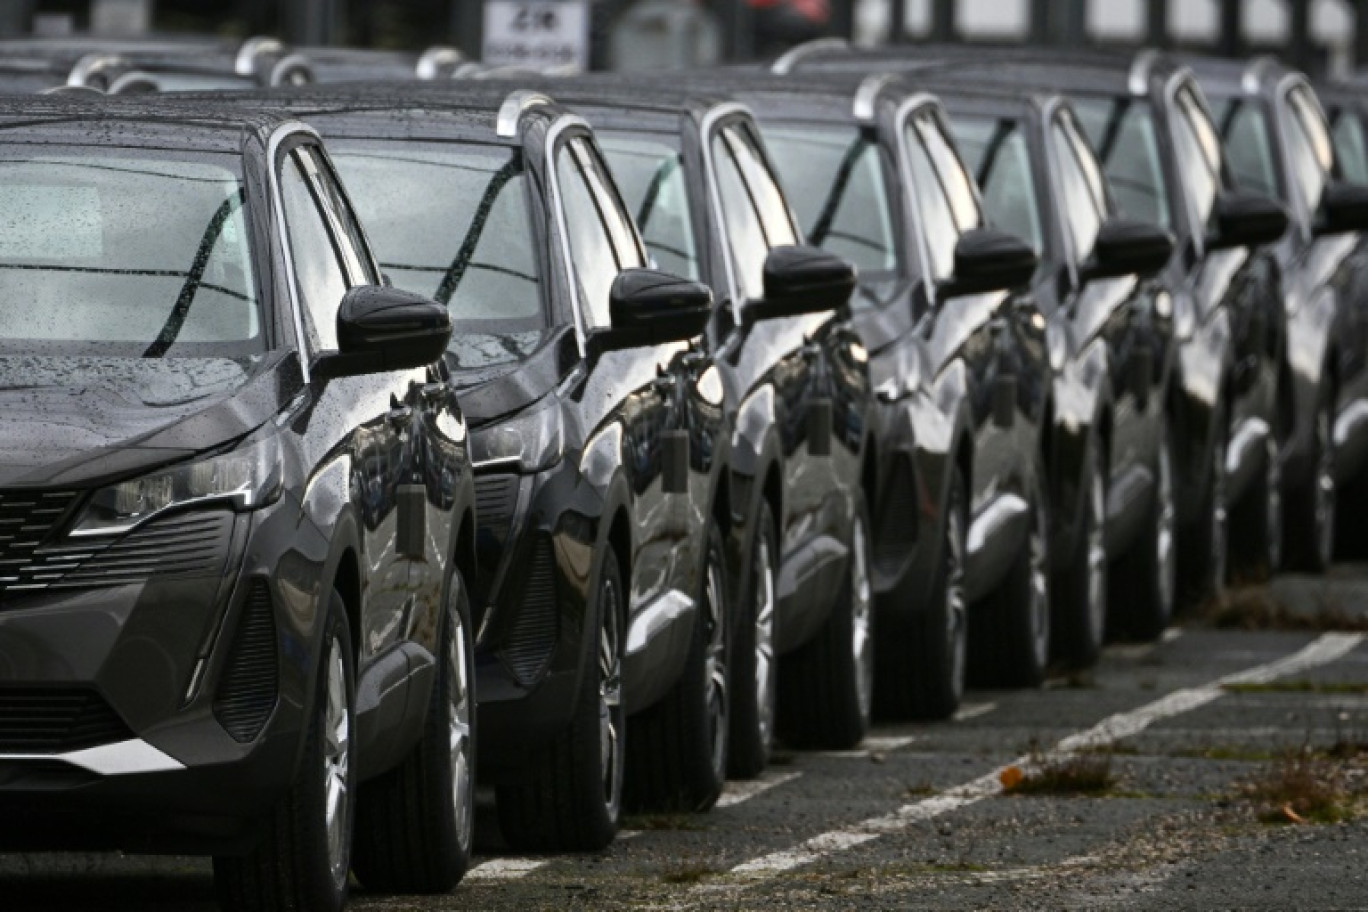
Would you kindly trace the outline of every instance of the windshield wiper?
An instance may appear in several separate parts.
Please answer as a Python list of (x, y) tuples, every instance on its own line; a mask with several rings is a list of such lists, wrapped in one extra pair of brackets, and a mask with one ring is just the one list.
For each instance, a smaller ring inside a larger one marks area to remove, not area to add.
[(237, 194), (225, 200), (213, 215), (196, 249), (195, 256), (172, 310), (161, 331), (144, 353), (143, 357), (162, 357), (175, 342), (184, 325), (191, 305), (203, 282), (213, 248), (220, 238), (225, 224), (245, 202), (245, 190), (240, 188)]

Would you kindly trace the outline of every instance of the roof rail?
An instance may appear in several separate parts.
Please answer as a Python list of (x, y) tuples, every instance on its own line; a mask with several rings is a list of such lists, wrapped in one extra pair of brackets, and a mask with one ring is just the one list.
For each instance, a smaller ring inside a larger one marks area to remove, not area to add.
[(285, 45), (278, 39), (268, 36), (254, 36), (246, 39), (240, 46), (235, 56), (234, 63), (234, 72), (240, 76), (254, 76), (256, 71), (255, 61), (261, 54), (274, 54), (283, 55), (285, 51)]
[(1140, 51), (1136, 54), (1129, 72), (1127, 83), (1128, 91), (1133, 95), (1139, 96), (1147, 93), (1150, 78), (1156, 65), (1162, 57), (1162, 53), (1158, 49), (1148, 48)]
[(499, 109), (496, 121), (496, 134), (503, 138), (511, 138), (517, 135), (519, 121), (524, 111), (533, 106), (553, 103), (551, 98), (543, 93), (530, 90), (518, 90), (509, 94)]
[(66, 85), (70, 87), (88, 87), (90, 78), (103, 71), (109, 69), (115, 69), (129, 66), (129, 60), (119, 55), (100, 52), (85, 54), (75, 63), (68, 75)]
[(1270, 55), (1262, 55), (1250, 60), (1240, 80), (1241, 90), (1249, 95), (1258, 92), (1260, 81), (1268, 71), (1276, 69), (1280, 64), (1278, 59)]
[(789, 75), (801, 61), (810, 56), (826, 51), (843, 51), (848, 50), (852, 47), (846, 39), (835, 37), (827, 37), (812, 40), (802, 43), (791, 48), (773, 62), (770, 68), (771, 73), (782, 75)]
[(464, 55), (456, 48), (445, 46), (432, 46), (423, 51), (417, 61), (415, 68), (415, 74), (418, 79), (429, 80), (440, 78), (444, 73), (448, 73), (465, 60)]
[(853, 116), (858, 122), (867, 123), (873, 121), (875, 114), (875, 104), (880, 91), (890, 82), (896, 78), (894, 74), (888, 73), (870, 75), (865, 78), (858, 87), (855, 94), (852, 109)]
[(81, 85), (65, 84), (67, 85), (54, 86), (43, 89), (38, 93), (44, 95), (52, 95), (103, 96), (107, 94), (100, 89), (86, 85)]
[(283, 57), (274, 64), (268, 76), (268, 84), (272, 86), (293, 85), (302, 85), (314, 83), (314, 74), (311, 62), (304, 54), (294, 53)]

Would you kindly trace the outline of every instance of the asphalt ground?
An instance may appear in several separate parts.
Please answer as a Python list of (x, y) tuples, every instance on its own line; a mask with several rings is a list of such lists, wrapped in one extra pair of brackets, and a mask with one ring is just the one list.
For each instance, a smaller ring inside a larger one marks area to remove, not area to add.
[[(763, 780), (731, 784), (719, 807), (705, 815), (631, 816), (618, 843), (598, 855), (522, 857), (502, 852), (491, 808), (482, 805), (477, 832), (478, 859), (466, 881), (448, 897), (406, 897), (353, 893), (357, 910), (712, 909), (1042, 908), (1047, 909), (1368, 909), (1368, 636), (1368, 567), (1339, 567), (1326, 579), (1289, 577), (1235, 594), (1226, 610), (1186, 621), (1155, 644), (1110, 647), (1092, 672), (1059, 677), (1039, 691), (973, 691), (953, 723), (878, 726), (860, 750), (835, 753), (779, 753)], [(108, 855), (0, 855), (0, 910), (208, 910), (216, 908), (207, 861)]]

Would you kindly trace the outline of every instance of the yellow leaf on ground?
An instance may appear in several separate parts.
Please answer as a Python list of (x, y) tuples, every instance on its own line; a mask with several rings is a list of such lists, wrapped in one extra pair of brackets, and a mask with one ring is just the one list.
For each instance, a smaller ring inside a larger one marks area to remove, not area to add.
[(1012, 765), (1005, 768), (1000, 774), (999, 779), (1002, 786), (1006, 791), (1011, 791), (1020, 785), (1025, 778), (1024, 773), (1019, 766)]

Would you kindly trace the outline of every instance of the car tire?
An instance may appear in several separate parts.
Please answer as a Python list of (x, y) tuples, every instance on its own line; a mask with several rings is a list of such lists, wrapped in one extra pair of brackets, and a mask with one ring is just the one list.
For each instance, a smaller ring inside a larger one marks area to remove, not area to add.
[(1055, 615), (1052, 621), (1055, 654), (1066, 665), (1074, 669), (1091, 667), (1099, 659), (1106, 634), (1109, 559), (1106, 544), (1108, 462), (1106, 452), (1099, 439), (1093, 438), (1079, 488), (1082, 498), (1073, 551), (1065, 567), (1054, 579)]
[(1215, 439), (1207, 455), (1203, 484), (1204, 494), (1198, 512), (1198, 519), (1186, 532), (1187, 542), (1180, 548), (1180, 571), (1186, 595), (1185, 600), (1194, 606), (1223, 598), (1228, 574), (1229, 534), (1229, 519), (1227, 498), (1228, 484), (1226, 460), (1229, 432), (1224, 407), (1214, 412)]
[(632, 715), (624, 792), (624, 805), (632, 811), (678, 812), (706, 811), (718, 800), (726, 781), (729, 727), (728, 674), (731, 634), (726, 598), (728, 592), (723, 537), (716, 523), (709, 523), (704, 571), (689, 656), (680, 680), (663, 699), (645, 711)]
[(756, 513), (747, 570), (747, 583), (742, 603), (733, 614), (730, 702), (729, 777), (748, 780), (758, 776), (767, 766), (773, 746), (778, 683), (774, 639), (779, 552), (775, 517), (767, 501), (762, 500)]
[(1231, 573), (1242, 582), (1263, 582), (1281, 568), (1284, 529), (1282, 476), (1280, 447), (1276, 438), (1270, 434), (1265, 443), (1264, 472), (1262, 478), (1230, 511), (1230, 535)]
[(594, 644), (582, 673), (572, 720), (565, 731), (531, 760), (531, 773), (526, 781), (496, 787), (497, 814), (504, 839), (516, 852), (599, 851), (613, 842), (620, 824), (625, 740), (622, 692), (622, 665), (625, 635), (626, 595), (618, 559), (612, 547), (606, 547), (596, 583), (591, 615), (595, 629)]
[(867, 515), (862, 498), (858, 502), (850, 532), (850, 554), (843, 589), (830, 614), (813, 638), (782, 659), (779, 669), (778, 729), (785, 743), (800, 749), (847, 749), (857, 746), (867, 733), (871, 717), (873, 682), (873, 598), (869, 570), (872, 558)]
[(1324, 572), (1333, 560), (1335, 546), (1335, 532), (1338, 495), (1335, 474), (1335, 446), (1333, 431), (1335, 408), (1333, 396), (1327, 388), (1321, 395), (1315, 419), (1311, 454), (1312, 476), (1289, 491), (1285, 510), (1287, 557), (1296, 569), (1308, 572)]
[(1049, 538), (1050, 534), (1049, 507), (1043, 488), (1043, 469), (1037, 468), (1032, 484), (1027, 538), (998, 588), (969, 611), (970, 636), (969, 663), (971, 680), (991, 685), (1010, 687), (1037, 687), (1044, 681), (1048, 668), (1051, 634)]
[(967, 651), (967, 605), (964, 592), (964, 576), (967, 541), (967, 505), (963, 478), (956, 468), (952, 473), (942, 528), (941, 556), (937, 566), (928, 605), (921, 611), (900, 610), (894, 616), (881, 615), (876, 655), (875, 717), (895, 721), (911, 719), (938, 720), (949, 718), (958, 710), (965, 688)]
[(399, 766), (362, 786), (358, 796), (354, 869), (360, 881), (370, 890), (393, 893), (446, 893), (458, 884), (469, 866), (474, 822), (475, 761), (473, 675), (474, 659), (468, 596), (460, 570), (452, 568), (438, 650), (438, 665), (422, 736)]
[(1129, 551), (1118, 560), (1111, 572), (1111, 628), (1134, 640), (1150, 641), (1158, 638), (1171, 621), (1176, 601), (1177, 579), (1177, 558), (1176, 535), (1177, 510), (1174, 483), (1174, 455), (1167, 427), (1161, 426), (1154, 467), (1154, 491), (1141, 535)]
[(333, 590), (325, 608), (316, 694), (306, 722), (305, 742), (297, 778), (273, 812), (257, 845), (247, 855), (214, 857), (213, 864), (216, 887), (223, 907), (246, 912), (288, 910), (336, 912), (346, 904), (351, 855), (356, 770), (354, 657), (343, 598)]

